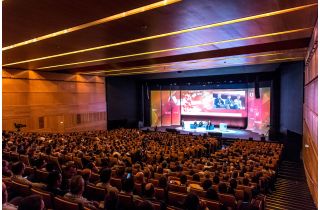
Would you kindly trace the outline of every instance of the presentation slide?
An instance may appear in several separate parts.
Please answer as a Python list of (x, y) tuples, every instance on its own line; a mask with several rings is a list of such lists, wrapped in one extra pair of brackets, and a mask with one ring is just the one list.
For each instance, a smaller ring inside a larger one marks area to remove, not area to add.
[(246, 104), (246, 90), (181, 90), (181, 115), (205, 116), (238, 117), (247, 117)]

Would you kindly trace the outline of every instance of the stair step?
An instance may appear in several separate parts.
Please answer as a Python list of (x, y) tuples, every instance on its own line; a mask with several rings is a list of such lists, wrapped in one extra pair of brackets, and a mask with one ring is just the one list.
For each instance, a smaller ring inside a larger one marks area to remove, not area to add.
[(300, 203), (302, 202), (293, 202), (286, 200), (282, 200), (284, 199), (279, 200), (273, 199), (273, 200), (269, 202), (272, 202), (274, 204), (282, 205), (285, 206), (294, 208), (303, 209), (307, 209), (309, 210), (314, 209), (314, 206), (312, 202), (310, 203), (304, 202)]
[(302, 162), (286, 161), (282, 161), (280, 164), (277, 179), (275, 185), (275, 190), (272, 194), (267, 196), (266, 201), (266, 210), (305, 210), (303, 209), (310, 210), (316, 210), (316, 208), (311, 195), (306, 181), (305, 174)]
[(312, 198), (308, 195), (299, 196), (298, 194), (292, 195), (294, 194), (289, 195), (275, 194), (274, 197), (276, 198), (291, 199), (291, 198), (295, 200), (304, 200), (308, 199), (306, 200), (311, 200), (312, 202)]
[(302, 181), (306, 178), (299, 178), (295, 176), (281, 175), (279, 173), (279, 177), (291, 180), (297, 180)]

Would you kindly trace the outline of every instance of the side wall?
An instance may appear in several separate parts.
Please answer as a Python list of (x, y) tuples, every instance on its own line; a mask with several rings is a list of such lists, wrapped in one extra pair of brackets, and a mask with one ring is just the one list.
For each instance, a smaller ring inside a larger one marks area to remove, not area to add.
[(314, 31), (312, 40), (309, 47), (308, 54), (306, 58), (305, 73), (304, 102), (303, 125), (303, 139), (302, 156), (303, 156), (305, 172), (310, 191), (317, 206), (318, 206), (318, 199), (317, 195), (318, 191), (318, 151), (318, 87), (318, 49), (317, 44), (318, 40), (317, 31), (317, 26), (316, 24)]
[(289, 130), (302, 135), (303, 126), (302, 125), (302, 120), (303, 116), (302, 112), (303, 108), (303, 66), (304, 66), (303, 62), (292, 62), (288, 63), (282, 63), (280, 66), (280, 132), (284, 134)]
[(3, 130), (14, 130), (14, 123), (19, 123), (24, 124), (28, 127), (22, 129), (22, 131), (52, 132), (67, 132), (98, 129), (106, 129), (106, 109), (105, 86), (105, 82), (104, 78), (95, 76), (88, 76), (65, 74), (60, 74), (43, 72), (14, 70), (2, 70), (2, 122)]

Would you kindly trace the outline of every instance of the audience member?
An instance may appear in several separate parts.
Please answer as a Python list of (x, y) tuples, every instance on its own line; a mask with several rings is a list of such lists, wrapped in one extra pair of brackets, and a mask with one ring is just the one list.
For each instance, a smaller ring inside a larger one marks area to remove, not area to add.
[(18, 208), (18, 210), (43, 210), (45, 209), (45, 205), (43, 199), (38, 195), (30, 195), (21, 200), (20, 204)]

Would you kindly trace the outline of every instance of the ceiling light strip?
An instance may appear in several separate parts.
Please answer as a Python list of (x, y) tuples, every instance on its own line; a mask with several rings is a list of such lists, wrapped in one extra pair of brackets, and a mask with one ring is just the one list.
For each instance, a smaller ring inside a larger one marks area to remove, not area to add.
[(108, 48), (116, 46), (124, 45), (143, 41), (155, 39), (170, 36), (181, 34), (189, 32), (211, 28), (231, 24), (257, 19), (273, 16), (287, 13), (301, 10), (316, 6), (317, 6), (317, 3), (313, 3), (315, 4), (310, 4), (296, 7), (282, 10), (275, 11), (247, 17), (236, 19), (205, 25), (181, 30), (167, 33), (150, 36), (137, 39), (120, 42), (96, 47), (90, 48), (64, 53), (37, 58), (21, 61), (11, 63), (3, 65), (4, 66), (11, 66), (17, 64), (25, 63), (42, 60), (54, 58), (69, 55), (81, 53), (91, 51)]
[(139, 53), (120, 56), (98, 59), (90, 60), (78, 62), (61, 64), (57, 65), (47, 66), (37, 68), (37, 70), (51, 69), (53, 68), (70, 66), (74, 65), (91, 63), (117, 59), (147, 55), (166, 52), (179, 50), (191, 48), (208, 46), (232, 42), (248, 40), (253, 39), (269, 37), (287, 34), (300, 32), (313, 29), (314, 28), (304, 28), (300, 29), (296, 29), (292, 30), (273, 33), (258, 35), (246, 37), (238, 38), (234, 39), (211, 42), (200, 44), (181, 47), (176, 48), (172, 48), (154, 51), (145, 52)]
[(62, 30), (49, 34), (35, 38), (22, 42), (18, 43), (2, 48), (2, 51), (8, 50), (14, 48), (30, 44), (36, 42), (54, 37), (55, 37), (68, 33), (73, 32), (101, 24), (126, 17), (129, 16), (147, 11), (171, 4), (181, 1), (182, 0), (164, 0), (158, 2), (141, 7), (124, 12), (107, 17), (100, 19), (87, 23), (76, 26)]
[[(278, 53), (270, 53), (255, 55), (246, 55), (231, 57), (225, 57), (213, 59), (209, 59), (199, 60), (199, 62), (189, 61), (191, 62), (182, 62), (182, 64), (185, 63), (191, 63), (189, 64), (198, 63), (196, 64), (207, 62), (213, 62), (223, 60), (232, 60), (244, 58), (248, 58), (263, 57), (269, 56), (282, 55), (286, 53), (280, 52)], [(98, 74), (103, 73), (124, 71), (133, 70), (143, 69), (152, 68), (163, 67), (172, 66), (180, 63), (178, 62), (175, 63), (163, 64), (147, 66), (143, 66), (130, 68), (117, 69), (105, 70), (94, 71), (90, 72), (80, 73), (78, 74)]]
[(304, 57), (288, 57), (286, 58), (281, 58), (269, 60), (265, 61), (267, 62), (279, 61), (292, 60), (304, 60)]

